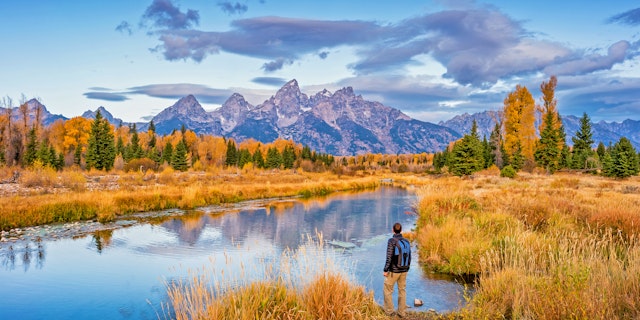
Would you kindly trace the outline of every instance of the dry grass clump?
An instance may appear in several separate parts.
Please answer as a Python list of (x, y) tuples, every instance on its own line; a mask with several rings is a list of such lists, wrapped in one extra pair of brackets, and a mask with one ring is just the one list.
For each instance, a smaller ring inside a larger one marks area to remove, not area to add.
[(479, 275), (475, 293), (469, 300), (467, 306), (451, 316), (472, 319), (484, 318), (533, 319), (619, 319), (640, 318), (640, 211), (640, 194), (618, 192), (630, 183), (583, 175), (553, 177), (532, 175), (523, 175), (518, 181), (496, 180), (491, 186), (486, 183), (479, 190), (477, 182), (469, 180), (437, 179), (420, 191), (418, 231), (416, 238), (419, 244), (421, 258), (433, 270), (456, 274), (470, 273)]
[(373, 293), (365, 291), (364, 287), (352, 283), (344, 272), (344, 266), (339, 267), (330, 252), (323, 251), (321, 241), (304, 246), (295, 251), (285, 251), (279, 259), (268, 259), (275, 262), (263, 262), (253, 266), (259, 280), (254, 280), (243, 269), (239, 276), (211, 269), (191, 274), (188, 280), (175, 281), (168, 284), (167, 289), (169, 300), (167, 306), (168, 316), (179, 320), (186, 319), (297, 319), (305, 320), (320, 319), (384, 319), (382, 310), (374, 300)]

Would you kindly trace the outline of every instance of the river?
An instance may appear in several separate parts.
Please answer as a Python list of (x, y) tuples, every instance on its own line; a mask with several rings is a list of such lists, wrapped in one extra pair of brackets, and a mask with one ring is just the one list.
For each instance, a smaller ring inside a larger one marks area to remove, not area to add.
[[(21, 237), (5, 239), (0, 245), (0, 314), (3, 319), (164, 319), (169, 316), (166, 311), (166, 283), (187, 277), (190, 272), (203, 269), (238, 270), (239, 264), (248, 270), (244, 276), (252, 278), (251, 267), (279, 255), (287, 248), (295, 249), (321, 234), (324, 240), (355, 244), (353, 248), (346, 249), (326, 244), (323, 250), (330, 250), (334, 257), (348, 267), (356, 282), (373, 291), (377, 302), (382, 303), (382, 273), (386, 244), (394, 222), (401, 222), (406, 230), (414, 229), (416, 218), (412, 208), (416, 200), (415, 194), (402, 189), (384, 187), (373, 191), (335, 194), (325, 198), (306, 200), (253, 201), (224, 207), (207, 207), (188, 212), (178, 210), (140, 215), (140, 219), (123, 220), (105, 227), (95, 222), (56, 226), (32, 230), (43, 237)], [(409, 305), (416, 298), (422, 299), (425, 305), (415, 310), (433, 309), (442, 312), (458, 308), (461, 303), (464, 288), (455, 281), (429, 278), (417, 264), (417, 254), (414, 249), (413, 265), (408, 275), (407, 295)], [(54, 229), (67, 231), (55, 238), (50, 235)]]

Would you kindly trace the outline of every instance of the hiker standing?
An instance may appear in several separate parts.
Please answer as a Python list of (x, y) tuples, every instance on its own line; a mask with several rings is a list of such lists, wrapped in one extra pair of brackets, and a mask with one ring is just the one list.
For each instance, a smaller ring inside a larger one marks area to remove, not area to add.
[(393, 305), (392, 296), (396, 281), (398, 285), (398, 315), (402, 317), (405, 316), (405, 312), (407, 307), (406, 302), (406, 279), (407, 273), (410, 267), (411, 257), (411, 249), (409, 241), (401, 235), (402, 228), (401, 224), (396, 222), (393, 226), (393, 236), (388, 241), (386, 253), (386, 258), (383, 275), (385, 276), (384, 287), (384, 311), (389, 315), (393, 313)]

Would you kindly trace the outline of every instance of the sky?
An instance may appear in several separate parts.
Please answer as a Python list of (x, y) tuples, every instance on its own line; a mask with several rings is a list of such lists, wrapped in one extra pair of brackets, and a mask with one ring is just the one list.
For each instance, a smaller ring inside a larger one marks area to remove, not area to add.
[(518, 85), (526, 86), (540, 104), (540, 83), (554, 74), (559, 79), (556, 94), (560, 114), (581, 116), (585, 112), (595, 121), (640, 120), (640, 4), (637, 0), (595, 1), (553, 0), (523, 1), (501, 0), (401, 0), (397, 1), (345, 0), (250, 0), (228, 1), (204, 0), (146, 0), (74, 1), (23, 0), (0, 2), (0, 73), (0, 107), (15, 107), (24, 99), (37, 98), (52, 113), (70, 118), (103, 106), (116, 117), (128, 122), (146, 121), (184, 96), (192, 93), (207, 111), (217, 109), (234, 93), (240, 93), (253, 105), (261, 104), (291, 79), (296, 79), (303, 93), (310, 95), (326, 89), (332, 92), (350, 86), (367, 100), (378, 101), (417, 119), (437, 123), (460, 114), (502, 109), (504, 97)]

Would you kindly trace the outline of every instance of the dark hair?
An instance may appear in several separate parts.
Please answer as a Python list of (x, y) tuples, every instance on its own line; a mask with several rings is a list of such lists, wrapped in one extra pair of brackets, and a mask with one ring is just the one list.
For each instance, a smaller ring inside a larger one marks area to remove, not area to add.
[(394, 233), (398, 234), (401, 233), (402, 229), (402, 225), (400, 223), (396, 222), (393, 226), (393, 229)]

